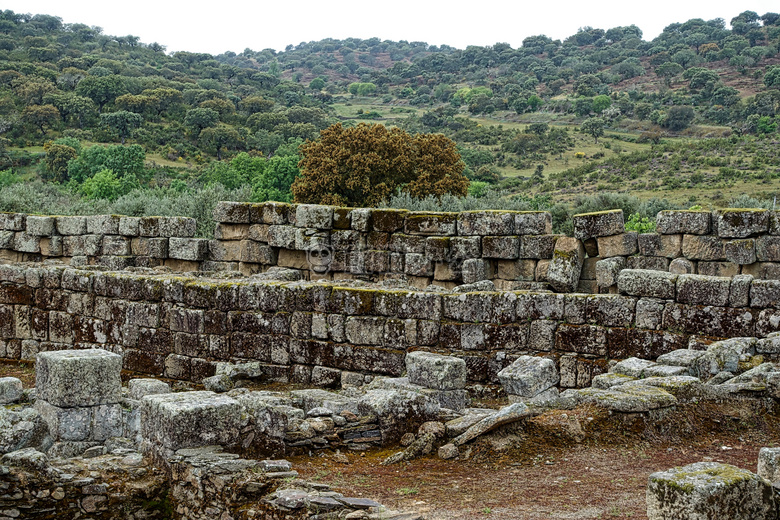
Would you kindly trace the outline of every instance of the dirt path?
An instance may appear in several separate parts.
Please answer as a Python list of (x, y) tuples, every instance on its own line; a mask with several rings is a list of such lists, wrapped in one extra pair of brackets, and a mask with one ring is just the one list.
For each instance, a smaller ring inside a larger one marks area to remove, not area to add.
[(423, 512), (427, 520), (513, 519), (521, 520), (585, 519), (646, 519), (645, 490), (649, 474), (656, 471), (700, 461), (720, 461), (756, 472), (758, 449), (772, 444), (772, 436), (762, 430), (739, 434), (712, 436), (688, 446), (651, 445), (646, 442), (631, 446), (575, 445), (569, 448), (541, 448), (535, 455), (526, 451), (524, 455), (481, 454), (476, 446), (469, 461), (444, 461), (432, 456), (389, 467), (379, 465), (389, 451), (365, 454), (347, 453), (350, 464), (339, 464), (328, 456), (291, 458), (302, 478), (327, 482), (346, 494), (374, 499), (391, 508)]

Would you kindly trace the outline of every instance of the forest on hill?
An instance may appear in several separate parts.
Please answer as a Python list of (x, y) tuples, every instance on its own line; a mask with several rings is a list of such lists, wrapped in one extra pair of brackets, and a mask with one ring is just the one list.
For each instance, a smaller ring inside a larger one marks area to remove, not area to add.
[(456, 144), (468, 182), (468, 198), (423, 191), (388, 196), (382, 203), (417, 208), (471, 209), (479, 207), (550, 208), (560, 223), (570, 212), (613, 206), (644, 218), (665, 207), (725, 206), (738, 197), (741, 204), (766, 205), (780, 187), (780, 153), (778, 127), (780, 104), (780, 14), (745, 11), (729, 21), (695, 19), (669, 25), (658, 37), (646, 41), (636, 25), (603, 29), (585, 27), (562, 41), (541, 35), (527, 37), (516, 50), (506, 43), (462, 49), (416, 42), (353, 38), (302, 43), (279, 52), (269, 49), (216, 55), (186, 52), (167, 53), (163, 44), (141, 42), (137, 36), (108, 36), (98, 27), (66, 23), (50, 14), (0, 13), (0, 211), (64, 213), (184, 214), (202, 220), (201, 235), (210, 230), (209, 209), (217, 199), (291, 201), (293, 184), (301, 173), (301, 146), (338, 122), (346, 129), (361, 124), (381, 124), (412, 136), (441, 133)]

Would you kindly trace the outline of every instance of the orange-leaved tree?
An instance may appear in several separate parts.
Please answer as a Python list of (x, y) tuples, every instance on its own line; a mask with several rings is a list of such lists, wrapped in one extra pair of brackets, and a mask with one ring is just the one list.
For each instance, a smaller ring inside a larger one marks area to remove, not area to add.
[(340, 205), (345, 206), (376, 206), (400, 189), (415, 197), (421, 198), (430, 195), (439, 196), (449, 193), (459, 196), (466, 196), (469, 180), (462, 174), (464, 165), (453, 141), (440, 134), (421, 134), (413, 136), (397, 128), (387, 129), (383, 124), (362, 124), (346, 128), (338, 123), (322, 131), (318, 140), (305, 142), (299, 149), (301, 174), (291, 186), (294, 202)]

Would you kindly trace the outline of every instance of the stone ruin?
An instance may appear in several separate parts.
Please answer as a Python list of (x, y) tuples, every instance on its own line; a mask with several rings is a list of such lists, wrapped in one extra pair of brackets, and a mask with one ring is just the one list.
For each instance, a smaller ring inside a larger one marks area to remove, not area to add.
[[(219, 203), (214, 240), (194, 239), (195, 221), (176, 217), (55, 217), (0, 213), (0, 318), (0, 359), (36, 361), (37, 388), (22, 389), (19, 380), (0, 378), (0, 398), (15, 405), (0, 416), (1, 483), (16, 490), (0, 507), (16, 508), (25, 499), (41, 510), (74, 505), (89, 513), (112, 510), (114, 500), (89, 473), (99, 458), (111, 478), (126, 479), (127, 487), (149, 481), (143, 494), (128, 493), (127, 508), (153, 503), (187, 518), (219, 516), (200, 500), (209, 479), (238, 482), (251, 473), (264, 475), (215, 498), (224, 513), (247, 507), (305, 515), (339, 511), (358, 519), (378, 513), (379, 504), (361, 504), (307, 482), (286, 490), (279, 482), (293, 475), (288, 463), (277, 460), (289, 454), (401, 445), (405, 448), (384, 461), (389, 464), (436, 451), (443, 458), (456, 458), (465, 445), (490, 431), (550, 410), (593, 404), (616, 414), (641, 415), (655, 421), (679, 404), (754, 400), (774, 407), (780, 388), (780, 221), (776, 212), (764, 210), (670, 211), (658, 214), (657, 233), (625, 233), (622, 211), (574, 216), (574, 238), (551, 234), (551, 216), (544, 212), (425, 213), (306, 205)], [(729, 493), (756, 497), (747, 519), (776, 509), (766, 484), (778, 480), (772, 472), (742, 478), (740, 470), (703, 466), (650, 477), (647, 514), (653, 519), (693, 517), (705, 501), (729, 512)], [(512, 403), (499, 410), (469, 408), (469, 396), (501, 391)], [(174, 392), (157, 377), (203, 384), (204, 391)], [(293, 383), (313, 388), (288, 391), (252, 390), (253, 383)], [(21, 482), (38, 482), (49, 491), (33, 500)], [(120, 369), (146, 376), (120, 386)], [(747, 491), (724, 493), (720, 478)], [(190, 489), (171, 484), (181, 479), (190, 482)], [(141, 460), (155, 461), (151, 470)]]

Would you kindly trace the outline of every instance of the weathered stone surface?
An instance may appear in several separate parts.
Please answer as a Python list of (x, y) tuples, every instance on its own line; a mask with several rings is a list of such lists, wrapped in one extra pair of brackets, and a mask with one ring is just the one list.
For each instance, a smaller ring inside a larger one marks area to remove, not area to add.
[(26, 230), (28, 234), (35, 236), (51, 236), (55, 230), (55, 217), (44, 216), (28, 215), (26, 222)]
[(780, 236), (764, 235), (766, 236), (760, 236), (755, 239), (755, 251), (757, 260), (761, 262), (776, 262), (780, 261)]
[(769, 228), (769, 220), (770, 214), (768, 209), (722, 209), (717, 214), (717, 232), (719, 237), (724, 238), (744, 238), (767, 232)]
[(554, 289), (559, 292), (574, 292), (579, 281), (582, 267), (585, 256), (584, 248), (581, 241), (575, 238), (565, 237), (561, 237), (556, 241), (555, 250), (546, 275), (546, 279)]
[(678, 258), (682, 253), (682, 234), (677, 234), (642, 233), (638, 235), (638, 245), (640, 254), (644, 256), (657, 256), (669, 258)]
[(771, 307), (780, 308), (780, 280), (766, 280), (754, 279), (751, 284), (750, 293), (750, 302), (751, 306), (760, 308), (767, 307)]
[(404, 223), (404, 233), (412, 235), (455, 235), (457, 230), (457, 213), (439, 213), (411, 212), (406, 215)]
[(521, 235), (542, 235), (552, 233), (552, 218), (550, 212), (540, 212), (531, 211), (527, 212), (515, 212), (515, 229), (514, 234)]
[(464, 260), (462, 267), (462, 276), (464, 284), (469, 284), (488, 279), (488, 267), (485, 260), (478, 258)]
[(87, 349), (44, 352), (38, 354), (36, 364), (36, 387), (39, 398), (59, 407), (90, 406), (118, 403), (121, 396), (121, 384), (120, 373), (122, 366), (122, 356), (101, 349)]
[(466, 378), (466, 364), (463, 359), (452, 356), (447, 356), (421, 351), (417, 351), (406, 354), (406, 367), (408, 376), (411, 383), (440, 390), (458, 390), (465, 388)]
[(660, 271), (644, 270), (624, 270), (620, 272), (617, 280), (618, 290), (623, 294), (627, 294), (633, 296), (641, 296), (668, 299), (674, 299), (676, 292), (676, 284), (678, 276), (674, 274)]
[(246, 203), (227, 201), (221, 201), (215, 207), (213, 216), (215, 222), (232, 223), (250, 223), (250, 205)]
[(687, 234), (683, 238), (682, 248), (683, 252), (683, 256), (690, 260), (718, 261), (725, 260), (724, 245), (724, 241), (715, 236), (702, 236)]
[(623, 384), (637, 379), (634, 377), (617, 373), (597, 374), (592, 380), (592, 387), (605, 390), (617, 385)]
[(2, 377), (0, 380), (0, 406), (17, 402), (22, 397), (23, 389), (22, 381), (17, 378), (12, 377)]
[(295, 210), (295, 226), (301, 228), (311, 228), (323, 230), (333, 229), (333, 216), (334, 212), (332, 206), (328, 206), (308, 204), (298, 204)]
[(780, 482), (780, 448), (772, 448), (764, 447), (759, 450), (757, 472), (759, 477), (765, 479), (774, 484), (775, 483)]
[(731, 240), (724, 243), (724, 254), (727, 261), (740, 265), (747, 265), (756, 262), (756, 241), (753, 239), (743, 239), (739, 240)]
[(383, 443), (396, 442), (405, 432), (418, 428), (422, 423), (436, 419), (440, 406), (434, 399), (427, 395), (414, 393), (403, 390), (387, 390), (378, 389), (369, 391), (358, 400), (357, 407), (361, 414), (377, 416), (379, 420)]
[(658, 213), (656, 219), (656, 229), (659, 234), (680, 234), (705, 235), (709, 233), (711, 228), (711, 213), (707, 211), (692, 211), (666, 210)]
[(637, 239), (638, 234), (635, 232), (623, 232), (619, 234), (609, 236), (597, 237), (598, 255), (603, 258), (634, 255), (638, 252)]
[(16, 213), (0, 212), (0, 229), (11, 231), (20, 231), (24, 230), (27, 216), (26, 214)]
[(141, 400), (141, 434), (145, 440), (168, 449), (174, 450), (212, 445), (232, 446), (238, 442), (241, 425), (241, 404), (227, 395), (220, 395), (205, 391), (148, 395)]
[(169, 250), (169, 257), (175, 259), (193, 261), (201, 261), (207, 258), (209, 249), (209, 241), (205, 239), (183, 238), (171, 237), (168, 244)]
[(716, 342), (710, 345), (704, 355), (696, 359), (690, 366), (691, 375), (705, 379), (724, 371), (735, 373), (739, 372), (739, 362), (743, 355), (754, 355), (757, 341), (756, 338), (732, 338)]
[(574, 398), (577, 403), (591, 403), (613, 411), (625, 413), (642, 413), (662, 408), (673, 406), (677, 403), (677, 399), (672, 395), (664, 390), (651, 386), (631, 382), (612, 386), (607, 391), (594, 388), (588, 388), (577, 390), (568, 390), (561, 395), (562, 399)]
[(128, 383), (128, 390), (130, 398), (139, 400), (148, 395), (164, 394), (172, 392), (169, 384), (156, 379), (131, 379)]
[(673, 366), (690, 367), (699, 358), (705, 354), (704, 351), (688, 349), (678, 349), (671, 352), (669, 352), (658, 357), (656, 361), (660, 364)]
[(516, 360), (497, 374), (499, 379), (507, 394), (530, 399), (559, 383), (560, 379), (555, 363), (552, 359), (530, 356), (521, 356)]
[(625, 232), (623, 214), (622, 210), (611, 210), (599, 212), (573, 215), (574, 234), (575, 238), (582, 240), (587, 240), (593, 238), (620, 234)]
[(461, 212), (458, 217), (457, 224), (457, 229), (458, 235), (477, 235), (481, 236), (488, 235), (514, 235), (515, 224), (515, 213), (504, 211), (494, 211), (471, 211)]
[(726, 306), (728, 304), (731, 282), (730, 278), (687, 274), (678, 276), (676, 285), (677, 295), (677, 301), (683, 303), (706, 305)]
[(648, 370), (651, 369), (658, 364), (654, 362), (634, 357), (632, 357), (619, 362), (614, 366), (612, 367), (611, 372), (614, 373), (636, 378), (644, 377), (644, 373)]
[(772, 486), (753, 473), (730, 465), (714, 462), (700, 462), (651, 474), (649, 478), (646, 496), (647, 502), (647, 514), (649, 520), (675, 520), (728, 518), (734, 520), (769, 520), (775, 516)]
[(482, 255), (487, 258), (506, 259), (515, 259), (519, 257), (520, 238), (517, 236), (486, 236), (482, 238)]
[(676, 258), (670, 263), (669, 268), (669, 272), (673, 274), (690, 274), (694, 273), (695, 267), (693, 263), (689, 260), (685, 258)]
[(452, 444), (456, 446), (460, 446), (472, 440), (501, 426), (520, 420), (529, 416), (531, 411), (525, 403), (520, 402), (511, 404), (484, 418), (469, 428), (462, 434), (452, 440)]
[(626, 260), (622, 257), (615, 257), (613, 258), (607, 258), (597, 261), (595, 266), (596, 270), (596, 280), (599, 287), (603, 288), (607, 288), (617, 284), (618, 276), (621, 271), (626, 268)]

